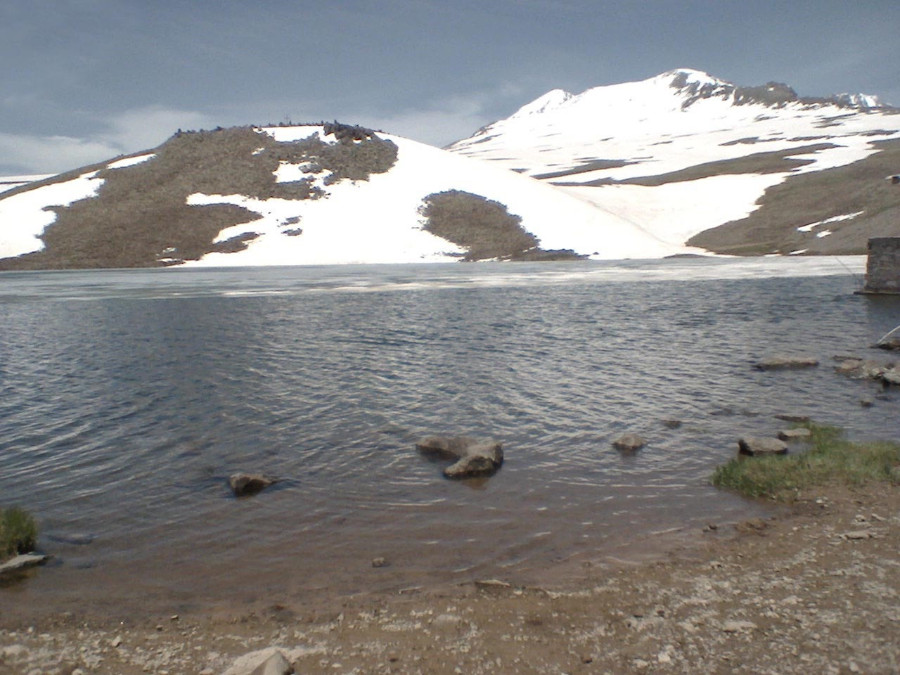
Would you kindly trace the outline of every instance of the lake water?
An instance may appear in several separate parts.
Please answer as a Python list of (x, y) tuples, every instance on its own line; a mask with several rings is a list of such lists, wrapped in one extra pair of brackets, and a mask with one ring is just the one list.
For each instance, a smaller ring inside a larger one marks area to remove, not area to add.
[[(834, 374), (830, 357), (846, 352), (888, 358), (869, 345), (900, 322), (899, 299), (855, 296), (864, 262), (854, 259), (671, 260), (650, 262), (438, 265), (202, 270), (0, 273), (0, 505), (25, 505), (42, 527), (41, 548), (55, 560), (24, 581), (0, 589), (0, 602), (59, 609), (87, 604), (131, 612), (202, 609), (220, 602), (291, 601), (317, 593), (342, 594), (498, 577), (528, 584), (577, 559), (602, 561), (673, 531), (696, 532), (707, 522), (727, 522), (759, 514), (763, 507), (709, 487), (707, 480), (714, 467), (734, 455), (738, 435), (771, 434), (784, 426), (773, 415), (795, 411), (845, 428), (856, 437), (900, 438), (900, 395)], [(493, 478), (474, 482), (451, 482), (413, 448), (417, 437), (435, 433), (489, 436), (503, 441), (508, 461)], [(761, 373), (750, 368), (753, 360), (776, 353), (811, 354), (823, 362), (813, 370)], [(234, 499), (226, 478), (238, 470), (271, 473), (283, 481), (253, 498)], [(649, 445), (633, 456), (620, 455), (610, 443), (625, 431), (644, 435)], [(662, 425), (667, 417), (684, 421), (678, 430)], [(372, 568), (374, 557), (386, 557), (389, 567)], [(876, 399), (871, 409), (860, 406), (860, 398)]]

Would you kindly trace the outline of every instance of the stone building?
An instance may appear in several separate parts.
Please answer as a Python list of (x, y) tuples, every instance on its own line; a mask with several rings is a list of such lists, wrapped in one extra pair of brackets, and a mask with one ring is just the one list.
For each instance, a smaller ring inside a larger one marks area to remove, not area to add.
[(866, 282), (862, 292), (867, 293), (883, 293), (900, 294), (900, 237), (884, 237), (882, 238), (871, 238), (868, 242), (868, 254), (866, 278)]

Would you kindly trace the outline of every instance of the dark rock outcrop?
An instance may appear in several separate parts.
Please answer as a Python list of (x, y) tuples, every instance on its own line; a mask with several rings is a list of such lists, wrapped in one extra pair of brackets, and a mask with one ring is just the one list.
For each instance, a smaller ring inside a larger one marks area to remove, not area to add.
[(491, 440), (478, 440), (467, 437), (435, 437), (424, 438), (416, 444), (416, 448), (423, 454), (444, 459), (457, 460), (452, 464), (443, 470), (443, 475), (449, 478), (465, 478), (491, 475), (502, 465), (504, 457), (501, 443)]

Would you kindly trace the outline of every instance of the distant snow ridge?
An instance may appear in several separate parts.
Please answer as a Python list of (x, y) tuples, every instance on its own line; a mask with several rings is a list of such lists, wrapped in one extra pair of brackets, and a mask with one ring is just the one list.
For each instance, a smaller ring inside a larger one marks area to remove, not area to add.
[[(824, 98), (801, 97), (788, 85), (774, 82), (752, 87), (738, 86), (699, 70), (681, 68), (641, 81), (594, 87), (576, 95), (554, 89), (507, 117), (483, 128), (477, 134), (447, 146), (451, 152), (488, 161), (539, 179), (637, 225), (659, 240), (682, 245), (701, 232), (748, 217), (760, 208), (760, 200), (769, 189), (797, 175), (844, 167), (865, 160), (886, 147), (877, 143), (900, 139), (900, 113), (867, 94), (845, 94)], [(855, 210), (848, 204), (835, 204), (833, 213), (810, 213), (808, 219), (785, 229), (796, 233), (799, 225)], [(857, 239), (864, 237), (865, 229), (860, 227)], [(811, 244), (807, 250), (825, 251)], [(845, 239), (833, 238), (851, 247)]]
[(882, 103), (878, 96), (859, 93), (850, 94), (850, 93), (835, 94), (832, 98), (836, 104), (843, 106), (864, 109), (872, 109), (890, 107), (890, 106)]

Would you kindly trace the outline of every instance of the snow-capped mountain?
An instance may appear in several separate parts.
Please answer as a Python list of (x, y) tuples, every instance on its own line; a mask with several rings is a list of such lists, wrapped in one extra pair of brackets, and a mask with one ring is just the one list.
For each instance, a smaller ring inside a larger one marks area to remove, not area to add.
[(0, 268), (122, 267), (182, 264), (214, 266), (453, 261), (461, 259), (506, 259), (663, 257), (688, 250), (658, 240), (637, 225), (530, 177), (396, 136), (335, 124), (327, 125), (222, 129), (217, 131), (180, 133), (153, 151), (101, 164), (0, 194)]
[[(876, 96), (843, 94), (826, 98), (801, 98), (788, 85), (773, 83), (757, 87), (739, 87), (697, 70), (679, 69), (642, 81), (593, 88), (577, 95), (556, 89), (528, 104), (509, 117), (480, 129), (474, 136), (450, 145), (448, 151), (488, 161), (541, 180), (632, 222), (672, 245), (689, 244), (729, 253), (864, 252), (867, 235), (900, 234), (900, 190), (891, 191), (881, 179), (900, 168), (900, 110), (882, 105)], [(833, 218), (827, 228), (810, 225)], [(732, 221), (723, 231), (712, 230)]]
[(863, 93), (804, 99), (783, 83), (743, 88), (695, 70), (680, 69), (644, 81), (592, 88), (578, 95), (555, 89), (444, 151), (385, 133), (338, 124), (235, 128), (177, 134), (156, 149), (31, 182), (23, 176), (0, 187), (0, 269), (422, 262), (499, 259), (506, 260), (655, 258), (679, 254), (713, 252), (733, 254), (864, 253), (869, 236), (900, 236), (900, 190), (883, 179), (900, 170), (900, 112)]

